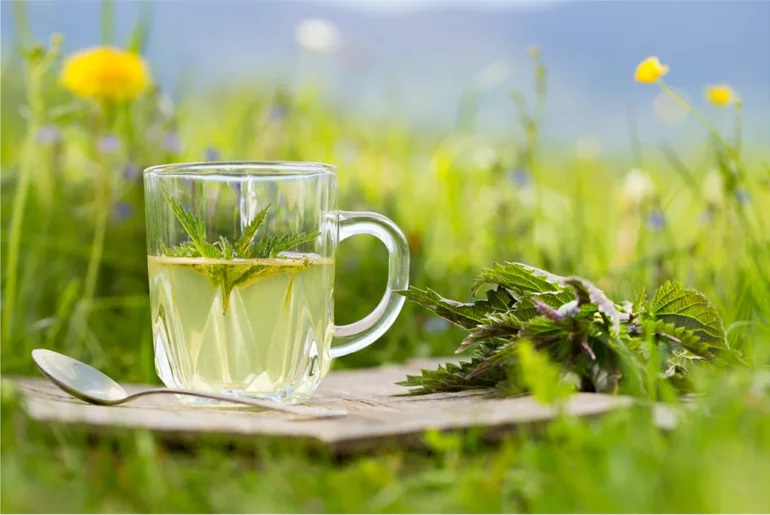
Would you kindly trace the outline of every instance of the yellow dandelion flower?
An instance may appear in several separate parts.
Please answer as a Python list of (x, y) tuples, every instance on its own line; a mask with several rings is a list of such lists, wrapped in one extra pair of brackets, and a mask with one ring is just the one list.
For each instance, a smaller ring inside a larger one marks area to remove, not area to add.
[(65, 61), (60, 78), (62, 85), (73, 93), (81, 97), (105, 101), (122, 101), (134, 99), (149, 87), (151, 80), (147, 66), (144, 60), (141, 56), (117, 48), (101, 46), (83, 50), (72, 55)]
[(657, 56), (651, 56), (640, 62), (635, 71), (635, 81), (643, 83), (652, 83), (668, 73), (669, 69), (668, 65), (662, 65)]
[(706, 88), (705, 95), (710, 102), (721, 107), (734, 103), (737, 99), (734, 91), (728, 84), (720, 84), (716, 85), (711, 85)]

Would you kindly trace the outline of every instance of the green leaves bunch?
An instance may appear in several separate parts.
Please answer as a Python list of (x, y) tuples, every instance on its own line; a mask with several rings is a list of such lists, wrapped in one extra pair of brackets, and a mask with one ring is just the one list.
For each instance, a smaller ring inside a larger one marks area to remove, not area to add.
[[(253, 218), (238, 239), (233, 242), (221, 235), (218, 241), (212, 244), (206, 238), (207, 231), (203, 220), (197, 217), (164, 191), (163, 194), (170, 207), (190, 238), (188, 242), (168, 249), (161, 242), (161, 251), (164, 256), (179, 258), (203, 258), (227, 261), (232, 263), (192, 263), (187, 265), (207, 276), (214, 287), (221, 287), (223, 295), (223, 310), (225, 314), (228, 310), (230, 294), (236, 286), (245, 286), (254, 280), (278, 273), (286, 272), (289, 267), (258, 261), (279, 257), (280, 253), (317, 238), (320, 233), (290, 233), (266, 237), (255, 241), (256, 234), (264, 222), (272, 205), (268, 205)], [(291, 268), (296, 273), (312, 266), (311, 261), (306, 258)]]
[(483, 270), (473, 283), (471, 290), (475, 298), (486, 286), (485, 297), (466, 304), (445, 298), (432, 290), (412, 287), (399, 293), (468, 332), (456, 351), (472, 350), (471, 360), (443, 365), (436, 370), (423, 370), (420, 376), (409, 376), (400, 384), (413, 388), (412, 394), (459, 391), (482, 388), (494, 388), (501, 394), (521, 394), (537, 388), (531, 365), (542, 358), (555, 365), (560, 383), (590, 392), (648, 394), (645, 389), (658, 380), (664, 381), (681, 393), (692, 390), (688, 375), (693, 367), (743, 363), (740, 355), (728, 347), (722, 321), (705, 296), (679, 282), (667, 282), (658, 289), (650, 302), (643, 292), (635, 302), (614, 303), (594, 284), (580, 277), (563, 277), (520, 263), (505, 262)]

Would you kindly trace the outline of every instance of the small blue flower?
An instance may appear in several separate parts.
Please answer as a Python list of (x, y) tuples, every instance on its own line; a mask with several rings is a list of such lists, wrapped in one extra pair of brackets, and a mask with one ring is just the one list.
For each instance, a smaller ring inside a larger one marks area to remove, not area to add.
[(650, 228), (654, 230), (658, 230), (663, 229), (666, 225), (666, 218), (664, 213), (659, 209), (655, 209), (648, 215), (647, 219), (647, 223)]
[(208, 147), (205, 152), (205, 157), (206, 161), (219, 161), (221, 158), (221, 154), (219, 150), (217, 148), (213, 147)]
[(113, 134), (109, 134), (104, 136), (99, 140), (98, 145), (98, 151), (103, 154), (106, 154), (116, 152), (121, 148), (121, 142), (119, 138)]
[(44, 125), (38, 129), (36, 136), (38, 141), (43, 144), (50, 144), (55, 143), (59, 141), (61, 137), (61, 133), (60, 129), (56, 126), (52, 125)]
[(113, 214), (118, 221), (124, 221), (131, 217), (134, 213), (134, 207), (130, 204), (126, 202), (116, 202), (113, 208)]
[(132, 181), (136, 179), (141, 176), (138, 166), (132, 162), (127, 162), (123, 169), (123, 175), (124, 179), (128, 181)]
[(440, 334), (446, 332), (449, 328), (450, 325), (448, 321), (442, 318), (428, 318), (423, 325), (423, 330), (430, 334)]
[(271, 108), (269, 112), (269, 120), (274, 121), (280, 121), (284, 119), (286, 115), (286, 111), (285, 107), (279, 104), (274, 104)]
[(745, 188), (739, 187), (735, 193), (737, 201), (743, 206), (746, 206), (750, 204), (752, 200), (750, 194)]
[(532, 182), (532, 178), (530, 173), (526, 170), (519, 167), (517, 167), (510, 170), (508, 174), (510, 182), (515, 185), (520, 187), (524, 187), (528, 185)]
[(181, 148), (181, 142), (178, 133), (174, 132), (170, 132), (165, 134), (163, 142), (164, 149), (170, 153), (178, 153)]

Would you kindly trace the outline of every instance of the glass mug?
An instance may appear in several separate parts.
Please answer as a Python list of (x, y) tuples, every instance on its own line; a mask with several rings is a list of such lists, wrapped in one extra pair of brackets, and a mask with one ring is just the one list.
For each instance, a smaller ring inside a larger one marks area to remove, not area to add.
[[(331, 359), (360, 350), (378, 339), (393, 324), (405, 300), (392, 291), (408, 288), (409, 252), (405, 236), (391, 220), (377, 213), (337, 211), (336, 201), (336, 167), (327, 164), (292, 162), (214, 162), (154, 166), (144, 171), (149, 279), (156, 372), (167, 387), (263, 398), (291, 404), (307, 401), (330, 368)], [(357, 234), (372, 234), (382, 241), (389, 251), (389, 273), (385, 295), (372, 313), (356, 323), (334, 326), (334, 257), (338, 242)], [(185, 403), (212, 403), (184, 396)]]

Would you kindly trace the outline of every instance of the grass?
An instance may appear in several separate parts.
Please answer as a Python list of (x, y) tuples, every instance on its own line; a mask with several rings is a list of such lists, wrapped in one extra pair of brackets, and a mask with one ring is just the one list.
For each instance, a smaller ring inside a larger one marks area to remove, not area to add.
[(717, 380), (708, 386), (714, 390), (702, 408), (687, 416), (678, 429), (668, 434), (654, 429), (648, 410), (641, 408), (611, 415), (597, 424), (561, 418), (538, 433), (517, 435), (498, 445), (485, 445), (478, 435), (427, 433), (425, 453), (387, 449), (371, 455), (338, 458), (286, 443), (256, 441), (250, 450), (227, 448), (220, 442), (203, 439), (192, 445), (170, 449), (158, 443), (149, 432), (119, 431), (94, 442), (78, 429), (38, 428), (13, 407), (14, 400), (5, 399), (3, 423), (3, 511), (224, 512), (766, 512), (770, 499), (764, 481), (770, 471), (770, 405), (766, 397), (747, 396), (746, 385)]
[[(469, 298), (465, 288), (479, 268), (501, 260), (514, 260), (596, 281), (612, 298), (629, 298), (672, 277), (704, 292), (723, 314), (731, 346), (742, 350), (752, 364), (745, 370), (723, 370), (697, 376), (700, 399), (674, 431), (657, 430), (644, 406), (592, 422), (562, 418), (537, 432), (515, 434), (500, 444), (485, 444), (481, 434), (425, 434), (425, 451), (389, 450), (340, 458), (282, 441), (256, 442), (250, 449), (233, 448), (207, 437), (183, 447), (168, 447), (145, 431), (118, 431), (95, 440), (79, 429), (34, 423), (24, 415), (12, 385), (2, 383), (2, 511), (264, 512), (269, 511), (385, 512), (393, 511), (664, 512), (761, 512), (770, 509), (766, 480), (770, 473), (770, 400), (763, 374), (770, 362), (770, 250), (770, 173), (762, 155), (721, 157), (716, 144), (675, 157), (653, 148), (642, 149), (651, 187), (635, 188), (627, 180), (625, 161), (573, 155), (559, 148), (522, 152), (537, 147), (541, 127), (526, 125), (521, 143), (495, 142), (481, 132), (465, 131), (442, 135), (414, 134), (402, 124), (377, 125), (342, 117), (325, 106), (318, 90), (302, 85), (292, 92), (227, 86), (201, 98), (185, 98), (169, 112), (160, 93), (151, 93), (117, 116), (109, 131), (90, 123), (99, 113), (71, 99), (59, 88), (48, 64), (28, 69), (25, 87), (19, 61), (5, 64), (2, 76), (2, 201), (3, 303), (2, 374), (36, 374), (28, 354), (35, 347), (52, 348), (91, 363), (123, 381), (155, 382), (147, 287), (141, 179), (131, 172), (159, 162), (203, 160), (215, 150), (224, 159), (276, 159), (324, 161), (339, 164), (340, 208), (379, 211), (393, 218), (409, 237), (412, 254), (411, 282), (454, 298)], [(336, 360), (337, 368), (373, 366), (419, 356), (451, 354), (461, 338), (460, 332), (432, 321), (418, 307), (407, 305), (393, 328), (370, 349)], [(372, 238), (342, 243), (337, 257), (336, 320), (341, 324), (357, 320), (373, 308), (385, 283), (386, 253)], [(30, 123), (17, 117), (22, 101), (34, 107)], [(100, 142), (114, 134), (121, 145), (106, 152)], [(544, 98), (544, 84), (536, 84), (537, 98)], [(55, 138), (40, 131), (55, 126)], [(511, 106), (512, 132), (517, 111)]]

